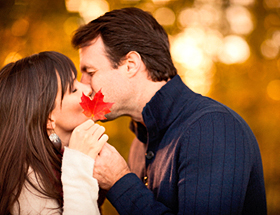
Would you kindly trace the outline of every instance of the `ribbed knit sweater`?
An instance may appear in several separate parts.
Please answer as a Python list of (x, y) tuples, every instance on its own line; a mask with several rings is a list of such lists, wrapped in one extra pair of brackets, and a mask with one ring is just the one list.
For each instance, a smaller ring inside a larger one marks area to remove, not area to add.
[(132, 144), (129, 159), (130, 167), (133, 173), (127, 174), (116, 183), (107, 193), (107, 197), (115, 207), (121, 215), (130, 214), (136, 215), (141, 214), (149, 215), (164, 214), (199, 214), (203, 215), (212, 214), (266, 214), (266, 200), (261, 156), (256, 138), (247, 124), (239, 115), (229, 108), (214, 100), (195, 93), (188, 88), (177, 75), (159, 90), (151, 100), (145, 106), (142, 113), (145, 125), (134, 122), (132, 128), (137, 137)]

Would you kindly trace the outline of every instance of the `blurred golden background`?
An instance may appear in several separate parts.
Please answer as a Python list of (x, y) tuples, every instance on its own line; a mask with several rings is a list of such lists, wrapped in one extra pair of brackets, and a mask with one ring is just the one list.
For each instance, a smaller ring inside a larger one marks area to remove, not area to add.
[[(269, 215), (280, 214), (280, 160), (279, 156), (280, 148), (280, 66), (279, 52), (280, 44), (280, 0), (274, 0), (42, 0), (0, 0), (0, 63), (1, 67), (10, 62), (34, 53), (47, 50), (54, 50), (69, 56), (79, 69), (79, 60), (78, 51), (72, 48), (70, 41), (74, 30), (80, 26), (110, 10), (126, 7), (134, 6), (151, 12), (158, 22), (163, 25), (170, 37), (172, 56), (180, 75), (188, 86), (195, 91), (213, 98), (229, 106), (241, 115), (248, 123), (257, 137), (262, 155)], [(133, 135), (128, 128), (129, 122), (129, 117), (123, 117), (111, 122), (103, 123), (110, 137), (109, 142), (117, 148), (127, 160), (130, 145)], [(118, 214), (107, 200), (103, 207), (104, 214)]]

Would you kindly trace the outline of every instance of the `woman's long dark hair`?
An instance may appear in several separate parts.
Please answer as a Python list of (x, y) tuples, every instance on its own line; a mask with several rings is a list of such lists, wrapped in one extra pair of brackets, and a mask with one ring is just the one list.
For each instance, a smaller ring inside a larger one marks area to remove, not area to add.
[(0, 72), (0, 178), (0, 208), (1, 214), (10, 214), (14, 204), (17, 202), (25, 182), (27, 182), (36, 189), (28, 177), (28, 169), (32, 167), (41, 188), (37, 190), (48, 198), (56, 199), (61, 207), (63, 200), (61, 194), (62, 187), (60, 179), (61, 169), (61, 154), (60, 150), (56, 148), (48, 138), (47, 127), (48, 118), (55, 106), (55, 102), (58, 91), (58, 81), (57, 74), (59, 75), (62, 89), (61, 98), (62, 98), (67, 89), (71, 90), (74, 78), (73, 73), (77, 76), (77, 72), (73, 63), (68, 57), (56, 52), (42, 52), (9, 64), (2, 68)]

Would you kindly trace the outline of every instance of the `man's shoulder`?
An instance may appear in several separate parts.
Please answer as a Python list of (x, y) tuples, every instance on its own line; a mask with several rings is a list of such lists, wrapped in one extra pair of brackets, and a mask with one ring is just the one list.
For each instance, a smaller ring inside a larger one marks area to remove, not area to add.
[[(183, 118), (188, 119), (188, 121), (195, 121), (199, 118), (204, 116), (205, 115), (215, 115), (220, 113), (232, 115), (234, 111), (228, 107), (221, 103), (211, 98), (205, 96), (199, 95), (197, 95), (192, 103), (189, 105), (184, 106), (179, 116)], [(185, 116), (187, 115), (188, 117)]]
[(241, 116), (233, 110), (225, 105), (211, 98), (203, 96), (199, 95), (201, 96), (197, 96), (196, 101), (193, 106), (194, 107), (187, 107), (189, 106), (184, 107), (178, 117), (174, 123), (177, 124), (177, 128), (179, 126), (185, 130), (190, 128), (192, 126), (197, 123), (200, 123), (201, 126), (208, 126), (209, 121), (215, 121), (215, 123), (219, 123), (220, 120), (222, 123), (227, 122), (235, 122), (241, 125), (245, 125), (248, 126), (247, 124)]

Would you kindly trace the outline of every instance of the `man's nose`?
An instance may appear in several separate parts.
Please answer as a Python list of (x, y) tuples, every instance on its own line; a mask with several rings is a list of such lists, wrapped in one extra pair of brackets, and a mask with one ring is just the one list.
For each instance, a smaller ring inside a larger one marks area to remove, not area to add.
[(81, 78), (80, 82), (84, 84), (90, 85), (91, 83), (91, 78), (88, 74), (84, 73), (83, 72)]
[(90, 84), (84, 84), (84, 88), (83, 93), (87, 96), (91, 97), (92, 95), (93, 90), (92, 89)]

